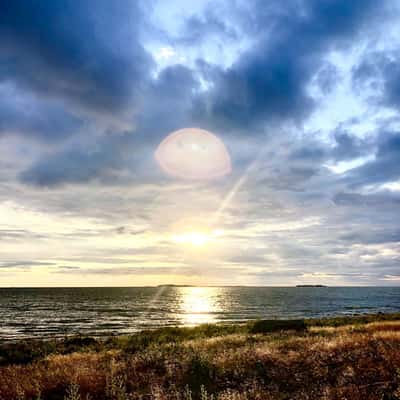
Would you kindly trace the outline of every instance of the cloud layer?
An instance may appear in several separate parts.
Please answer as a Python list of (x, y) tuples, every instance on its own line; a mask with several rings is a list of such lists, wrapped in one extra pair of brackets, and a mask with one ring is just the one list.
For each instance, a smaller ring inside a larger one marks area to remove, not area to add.
[[(58, 272), (71, 284), (83, 275), (104, 276), (128, 276), (131, 284), (172, 281), (265, 284), (290, 284), (331, 280), (338, 284), (393, 284), (400, 275), (400, 240), (397, 217), (400, 207), (400, 121), (398, 115), (400, 100), (400, 46), (396, 41), (400, 11), (395, 1), (293, 0), (283, 2), (203, 0), (193, 11), (182, 8), (179, 2), (172, 2), (167, 11), (160, 0), (150, 4), (127, 0), (119, 2), (66, 0), (42, 3), (18, 0), (0, 5), (0, 211), (1, 271), (5, 284), (53, 284)], [(165, 177), (152, 156), (160, 141), (173, 130), (192, 126), (211, 130), (225, 142), (233, 160), (233, 173), (227, 178), (213, 183), (183, 182)], [(224, 235), (210, 242), (207, 251), (180, 248), (171, 239), (178, 226), (191, 231), (219, 229)]]

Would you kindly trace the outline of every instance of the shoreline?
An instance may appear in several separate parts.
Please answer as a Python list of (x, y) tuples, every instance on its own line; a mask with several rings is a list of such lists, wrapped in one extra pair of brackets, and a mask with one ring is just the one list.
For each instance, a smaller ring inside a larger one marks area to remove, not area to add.
[(45, 400), (84, 400), (88, 399), (121, 400), (141, 399), (168, 400), (247, 400), (252, 399), (271, 400), (334, 399), (351, 398), (357, 400), (391, 398), (400, 395), (400, 313), (381, 313), (345, 317), (286, 320), (259, 320), (238, 324), (208, 324), (195, 327), (172, 327), (143, 331), (132, 335), (107, 337), (99, 339), (79, 335), (57, 339), (35, 339), (1, 343), (0, 348), (0, 399)]
[(301, 321), (305, 328), (315, 326), (329, 326), (334, 327), (343, 326), (349, 324), (361, 324), (391, 320), (400, 320), (400, 312), (376, 312), (374, 313), (354, 313), (350, 315), (339, 314), (330, 316), (303, 318), (283, 318), (277, 317), (265, 319), (253, 319), (231, 322), (215, 322), (191, 325), (172, 325), (146, 328), (127, 334), (106, 334), (100, 335), (79, 333), (63, 334), (36, 336), (23, 336), (19, 338), (0, 338), (0, 350), (2, 345), (21, 342), (60, 341), (72, 338), (89, 338), (97, 340), (101, 342), (113, 339), (138, 336), (149, 333), (153, 334), (167, 330), (186, 330), (195, 332), (196, 330), (201, 329), (205, 326), (213, 326), (221, 328), (221, 333), (225, 332), (231, 332), (244, 333), (254, 324), (268, 322), (271, 326), (271, 331), (278, 330), (282, 330), (280, 326), (289, 328), (292, 323), (296, 324)]
[(400, 312), (377, 312), (373, 313), (354, 313), (349, 315), (339, 314), (330, 316), (303, 318), (281, 318), (278, 316), (274, 318), (262, 319), (253, 319), (231, 322), (215, 322), (191, 325), (172, 325), (146, 328), (127, 334), (107, 334), (99, 335), (78, 333), (49, 335), (37, 336), (22, 336), (19, 338), (0, 338), (0, 349), (2, 345), (24, 341), (28, 342), (53, 341), (67, 340), (71, 338), (92, 338), (99, 341), (105, 341), (112, 338), (129, 337), (145, 334), (150, 332), (155, 333), (171, 329), (193, 330), (194, 331), (205, 326), (214, 326), (219, 327), (228, 331), (232, 330), (239, 333), (245, 332), (241, 328), (245, 328), (259, 322), (262, 323), (267, 322), (271, 324), (273, 330), (274, 325), (281, 326), (279, 325), (290, 327), (291, 323), (303, 322), (305, 327), (318, 326), (332, 326), (336, 327), (355, 323), (359, 324), (391, 320), (400, 320)]

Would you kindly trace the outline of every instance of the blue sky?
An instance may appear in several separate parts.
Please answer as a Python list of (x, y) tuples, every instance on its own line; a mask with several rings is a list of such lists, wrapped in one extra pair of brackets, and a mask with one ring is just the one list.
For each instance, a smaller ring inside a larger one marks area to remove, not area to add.
[[(299, 0), (277, 1), (245, 0), (154, 1), (58, 0), (53, 2), (16, 0), (0, 3), (0, 286), (50, 286), (145, 285), (164, 283), (275, 285), (318, 283), (333, 285), (400, 285), (400, 55), (399, 6), (396, 1)], [(189, 127), (205, 128), (223, 141), (232, 160), (232, 173), (213, 181), (186, 180), (166, 175), (153, 156), (157, 148), (170, 132)]]

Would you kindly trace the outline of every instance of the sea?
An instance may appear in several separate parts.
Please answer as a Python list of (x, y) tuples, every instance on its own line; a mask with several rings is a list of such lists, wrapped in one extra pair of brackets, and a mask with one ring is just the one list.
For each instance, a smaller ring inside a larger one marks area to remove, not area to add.
[(79, 334), (99, 337), (134, 333), (142, 330), (168, 326), (193, 326), (205, 323), (236, 323), (256, 319), (287, 319), (357, 315), (368, 313), (387, 313), (400, 311), (400, 287), (201, 287), (161, 286), (160, 287), (88, 288), (0, 288), (0, 341), (38, 337), (45, 338)]

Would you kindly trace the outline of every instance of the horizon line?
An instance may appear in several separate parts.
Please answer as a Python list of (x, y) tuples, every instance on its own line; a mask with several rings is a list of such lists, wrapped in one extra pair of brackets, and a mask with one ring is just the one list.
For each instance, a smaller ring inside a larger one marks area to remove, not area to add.
[(81, 288), (85, 288), (89, 289), (94, 288), (156, 288), (164, 286), (173, 288), (174, 287), (198, 287), (202, 288), (213, 287), (238, 287), (261, 288), (307, 288), (347, 288), (369, 288), (373, 287), (378, 288), (400, 288), (400, 284), (396, 285), (335, 285), (313, 284), (285, 285), (202, 285), (180, 284), (160, 284), (156, 285), (143, 285), (121, 286), (0, 286), (0, 289), (46, 289), (57, 288), (62, 289)]

